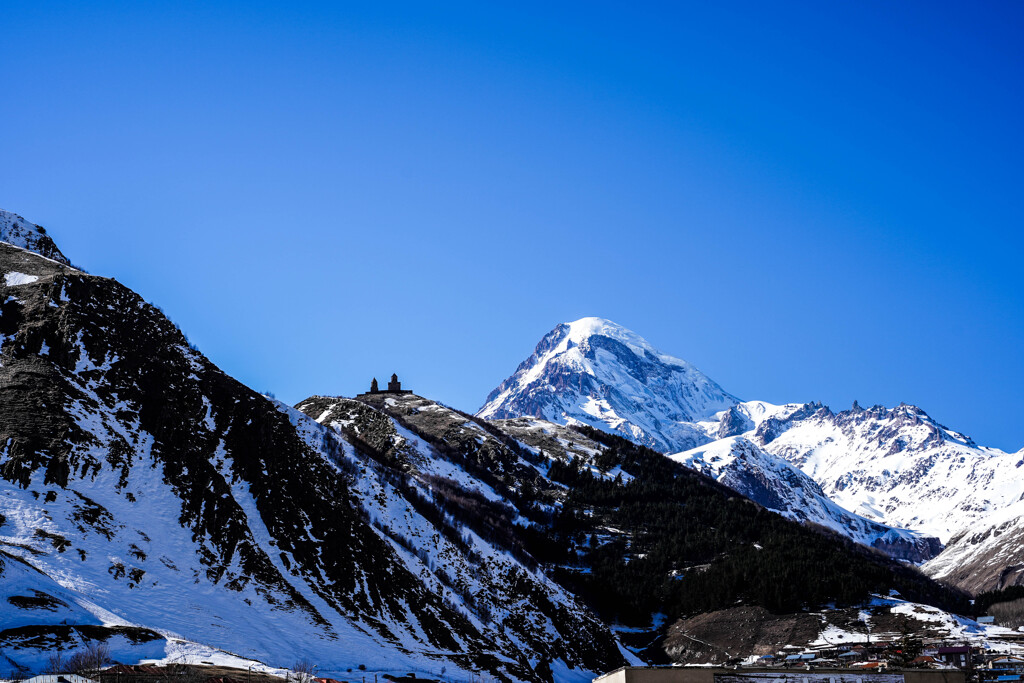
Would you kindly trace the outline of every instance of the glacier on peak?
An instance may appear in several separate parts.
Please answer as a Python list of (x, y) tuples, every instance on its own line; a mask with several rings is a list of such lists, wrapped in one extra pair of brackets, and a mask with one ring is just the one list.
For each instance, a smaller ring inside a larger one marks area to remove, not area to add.
[(614, 432), (663, 452), (677, 450), (707, 442), (708, 438), (695, 423), (737, 404), (738, 400), (688, 362), (661, 352), (637, 334), (607, 319), (587, 317), (557, 326), (542, 338), (531, 356), (521, 363), (514, 374), (492, 391), (477, 416), (490, 419), (532, 416), (563, 424), (586, 424)]

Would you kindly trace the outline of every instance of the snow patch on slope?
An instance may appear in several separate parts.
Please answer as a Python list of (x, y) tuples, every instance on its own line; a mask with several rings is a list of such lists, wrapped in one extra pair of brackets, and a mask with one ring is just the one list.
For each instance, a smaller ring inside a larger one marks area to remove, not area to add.
[(31, 275), (18, 272), (10, 272), (5, 274), (4, 278), (6, 286), (16, 286), (30, 284), (37, 281), (39, 277), (35, 275)]

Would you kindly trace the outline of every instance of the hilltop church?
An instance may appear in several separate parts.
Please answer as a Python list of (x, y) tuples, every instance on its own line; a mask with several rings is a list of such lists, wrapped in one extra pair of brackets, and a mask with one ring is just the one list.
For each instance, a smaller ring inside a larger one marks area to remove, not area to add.
[(360, 395), (387, 394), (411, 394), (412, 390), (403, 390), (401, 387), (401, 383), (398, 379), (397, 374), (393, 374), (385, 390), (380, 389), (376, 378), (372, 379), (370, 390), (364, 394)]

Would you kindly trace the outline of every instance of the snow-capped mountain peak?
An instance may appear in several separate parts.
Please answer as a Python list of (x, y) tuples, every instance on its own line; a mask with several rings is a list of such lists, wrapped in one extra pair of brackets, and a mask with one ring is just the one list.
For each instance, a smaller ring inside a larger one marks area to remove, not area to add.
[(630, 330), (607, 319), (596, 317), (586, 317), (569, 323), (563, 323), (567, 329), (565, 340), (567, 348), (569, 344), (584, 345), (593, 337), (606, 337), (619, 342), (626, 346), (638, 356), (652, 355), (665, 364), (687, 368), (691, 367), (687, 362), (669, 355), (661, 353), (643, 338)]
[(1019, 470), (1022, 458), (997, 449), (979, 446), (970, 437), (942, 425), (919, 407), (903, 403), (891, 409), (880, 406), (865, 408), (855, 404), (850, 409), (836, 413), (819, 404), (806, 404), (787, 414), (777, 413), (756, 423), (756, 431), (748, 436), (761, 448), (790, 462), (820, 483), (825, 493), (843, 507), (885, 524), (916, 529), (947, 541), (961, 529), (978, 524), (986, 514), (1010, 505), (1021, 497)]
[(694, 425), (740, 402), (688, 362), (661, 352), (637, 334), (611, 321), (593, 316), (558, 325), (543, 337), (531, 356), (519, 365), (517, 371), (492, 392), (478, 413), (481, 418), (497, 419), (529, 415), (564, 424), (587, 424), (615, 432), (661, 451), (673, 451), (707, 442), (707, 436)]

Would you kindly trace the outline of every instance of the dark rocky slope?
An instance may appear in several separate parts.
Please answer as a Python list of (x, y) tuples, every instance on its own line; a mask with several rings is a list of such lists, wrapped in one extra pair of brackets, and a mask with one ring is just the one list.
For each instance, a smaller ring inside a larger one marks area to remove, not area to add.
[[(518, 610), (524, 620), (539, 620), (564, 634), (556, 649), (527, 641), (511, 646), (508, 637), (449, 592), (437, 590), (420, 574), (424, 566), (373, 524), (361, 495), (389, 496), (384, 482), (369, 476), (342, 436), (242, 386), (207, 361), (160, 311), (114, 280), (92, 276), (12, 246), (0, 244), (0, 272), (24, 274), (13, 287), (0, 284), (0, 404), (1, 533), (6, 550), (64, 585), (80, 584), (98, 632), (118, 621), (146, 624), (247, 656), (289, 665), (303, 651), (326, 667), (390, 661), (394, 667), (423, 668), (432, 660), (468, 671), (482, 669), (504, 678), (528, 680), (538, 677), (527, 653), (551, 650), (550, 659), (594, 672), (622, 662), (609, 632), (569, 603), (541, 618), (527, 601)], [(0, 632), (0, 644), (13, 660), (34, 661), (32, 648), (18, 640), (27, 624)], [(58, 621), (44, 610), (29, 610), (37, 627), (59, 632)], [(525, 590), (537, 589), (537, 578), (525, 574), (518, 580)]]
[[(483, 421), (414, 395), (377, 394), (351, 399), (312, 397), (297, 408), (342, 432), (352, 443), (364, 442), (379, 463), (417, 481), (452, 518), (540, 567), (609, 622), (656, 624), (655, 614), (682, 617), (719, 610), (740, 603), (780, 613), (792, 613), (830, 603), (859, 604), (873, 594), (899, 590), (905, 597), (966, 609), (962, 596), (944, 589), (912, 569), (832, 533), (790, 522), (711, 480), (648, 449), (589, 428), (572, 429), (531, 418)], [(437, 463), (458, 464), (459, 477), (440, 476)], [(649, 637), (665, 636), (665, 629), (655, 626)], [(664, 651), (643, 653), (654, 658), (666, 656)]]

